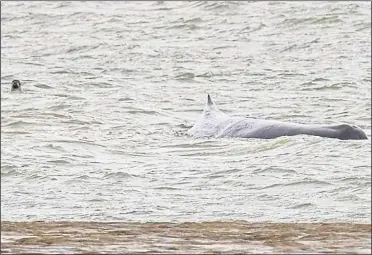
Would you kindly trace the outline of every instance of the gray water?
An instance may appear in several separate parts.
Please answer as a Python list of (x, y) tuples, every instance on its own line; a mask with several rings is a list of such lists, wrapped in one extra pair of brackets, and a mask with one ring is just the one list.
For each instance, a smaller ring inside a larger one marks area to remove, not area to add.
[[(180, 221), (230, 220), (289, 222), (306, 221), (353, 221), (370, 222), (371, 208), (371, 2), (20, 2), (1, 2), (1, 220), (21, 220)], [(368, 140), (348, 141), (307, 136), (283, 137), (271, 140), (247, 139), (193, 139), (184, 135), (202, 112), (206, 99), (206, 93), (210, 93), (221, 110), (229, 114), (303, 123), (349, 123), (359, 125), (368, 135)], [(23, 84), (23, 93), (10, 93), (10, 82), (18, 78)]]

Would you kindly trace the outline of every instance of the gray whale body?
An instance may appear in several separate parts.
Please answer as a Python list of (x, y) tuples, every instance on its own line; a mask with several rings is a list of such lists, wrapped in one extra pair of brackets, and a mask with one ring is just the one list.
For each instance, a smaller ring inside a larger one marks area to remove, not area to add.
[(330, 138), (335, 138), (343, 140), (358, 140), (367, 139), (367, 136), (363, 130), (355, 125), (343, 124), (328, 125), (314, 124), (303, 124), (284, 122), (273, 120), (266, 120), (243, 117), (231, 117), (219, 110), (208, 93), (207, 103), (201, 116), (191, 129), (187, 130), (187, 134), (195, 138), (203, 138), (214, 137), (218, 138), (223, 137), (252, 138), (271, 139), (283, 136), (305, 135), (309, 135)]

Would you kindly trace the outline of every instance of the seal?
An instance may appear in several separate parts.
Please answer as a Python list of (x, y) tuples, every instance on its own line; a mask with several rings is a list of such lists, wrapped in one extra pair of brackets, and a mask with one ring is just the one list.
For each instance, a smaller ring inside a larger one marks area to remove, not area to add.
[(13, 80), (12, 82), (11, 91), (22, 91), (21, 84), (19, 80)]
[(207, 103), (199, 120), (194, 124), (192, 128), (187, 131), (187, 135), (197, 138), (205, 138), (214, 137), (218, 138), (223, 137), (253, 138), (266, 139), (271, 139), (283, 136), (306, 135), (316, 136), (328, 138), (335, 138), (343, 140), (358, 140), (367, 139), (367, 136), (363, 130), (355, 125), (343, 124), (328, 125), (316, 124), (304, 124), (284, 122), (273, 120), (265, 120), (246, 117), (231, 117), (219, 110), (209, 94), (207, 95)]

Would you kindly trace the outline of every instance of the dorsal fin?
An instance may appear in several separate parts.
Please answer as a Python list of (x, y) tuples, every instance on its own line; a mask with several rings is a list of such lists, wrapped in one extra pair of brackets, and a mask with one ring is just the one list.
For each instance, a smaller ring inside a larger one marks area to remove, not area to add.
[(214, 105), (214, 103), (210, 95), (208, 93), (207, 98), (207, 105), (209, 106), (210, 105)]

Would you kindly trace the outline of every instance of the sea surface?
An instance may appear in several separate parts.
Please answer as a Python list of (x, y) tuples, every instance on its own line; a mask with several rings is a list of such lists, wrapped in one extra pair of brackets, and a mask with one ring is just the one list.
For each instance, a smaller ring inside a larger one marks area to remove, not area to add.
[[(371, 222), (371, 2), (285, 2), (273, 1), (225, 2), (219, 1), (155, 2), (43, 2), (1, 1), (1, 221), (59, 221), (172, 222), (233, 221), (258, 222)], [(228, 114), (301, 123), (347, 123), (359, 125), (368, 134), (368, 140), (350, 141), (307, 136), (282, 137), (270, 140), (252, 139), (194, 139), (184, 134), (202, 113), (208, 92), (219, 107)], [(20, 79), (24, 93), (10, 93), (12, 79)]]

